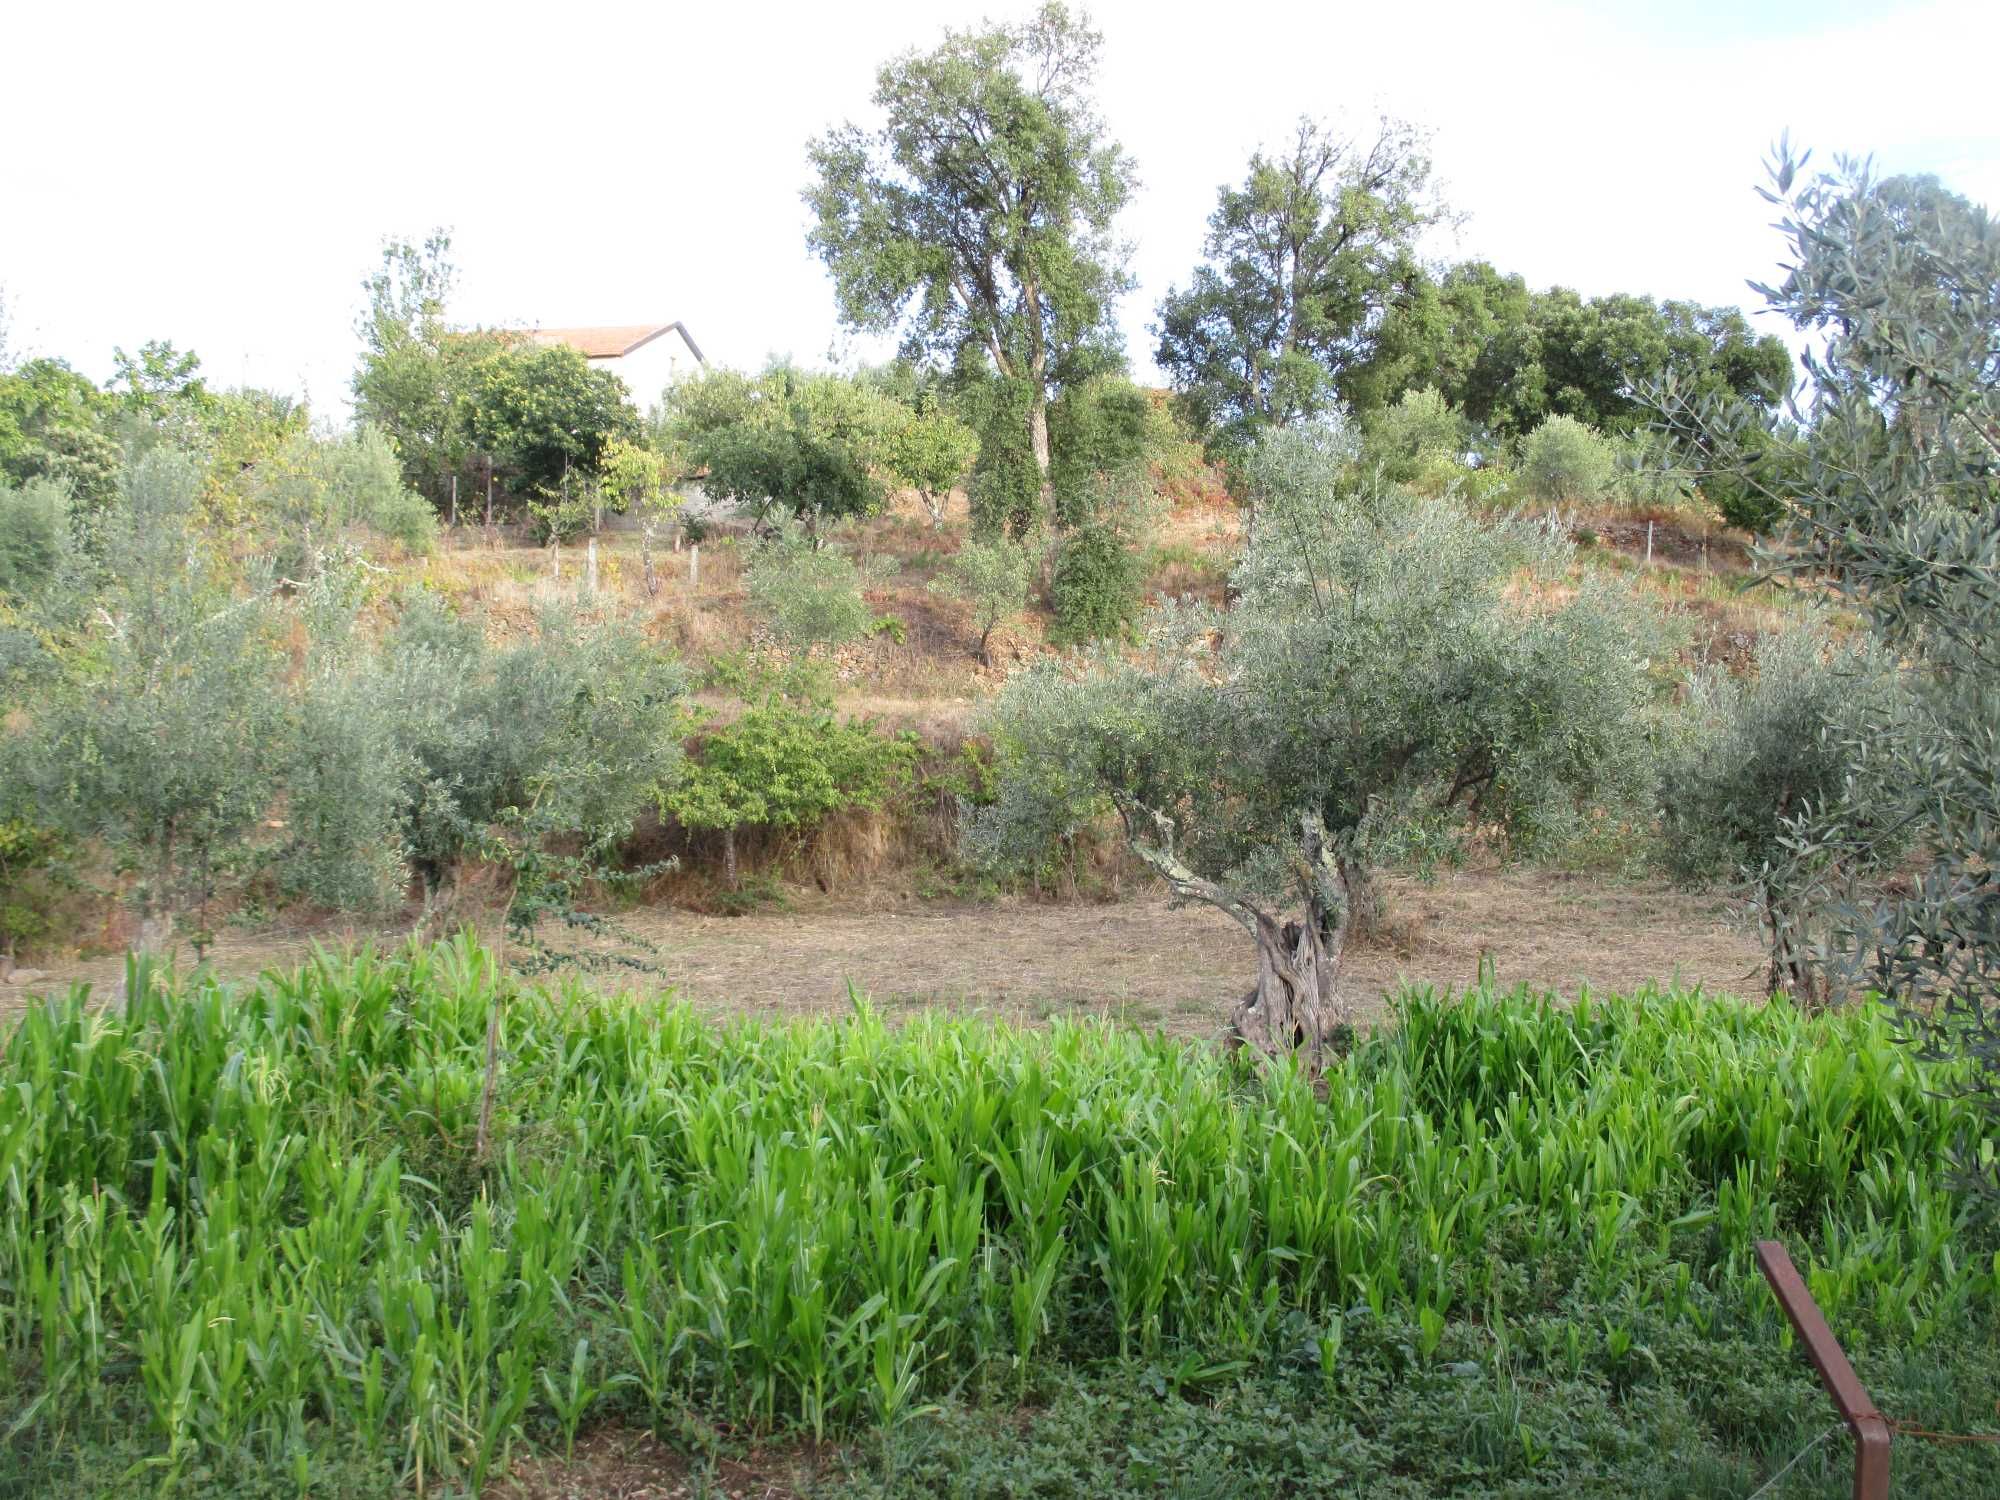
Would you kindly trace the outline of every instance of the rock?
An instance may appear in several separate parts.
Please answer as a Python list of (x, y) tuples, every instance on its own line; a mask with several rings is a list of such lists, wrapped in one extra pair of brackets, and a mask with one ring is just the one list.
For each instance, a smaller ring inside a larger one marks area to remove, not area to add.
[(47, 971), (23, 968), (14, 970), (0, 979), (0, 982), (18, 985), (23, 985), (39, 981), (47, 977)]

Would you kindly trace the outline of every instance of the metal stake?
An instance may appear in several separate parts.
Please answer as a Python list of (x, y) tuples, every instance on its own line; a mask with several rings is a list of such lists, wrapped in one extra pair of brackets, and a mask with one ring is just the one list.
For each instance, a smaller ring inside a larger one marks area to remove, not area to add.
[(1805, 1349), (1838, 1412), (1856, 1439), (1853, 1500), (1887, 1500), (1889, 1493), (1891, 1429), (1861, 1383), (1780, 1241), (1756, 1241), (1755, 1254), (1761, 1269)]

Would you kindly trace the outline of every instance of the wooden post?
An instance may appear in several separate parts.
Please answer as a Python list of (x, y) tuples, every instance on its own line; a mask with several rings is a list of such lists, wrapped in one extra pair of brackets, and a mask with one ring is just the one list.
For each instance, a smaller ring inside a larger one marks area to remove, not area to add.
[(458, 475), (454, 472), (451, 477), (450, 494), (449, 525), (454, 531), (458, 523)]
[(1853, 1500), (1886, 1500), (1889, 1493), (1891, 1430), (1856, 1374), (1780, 1241), (1756, 1241), (1754, 1249), (1759, 1266), (1805, 1349), (1833, 1403), (1856, 1440)]
[(485, 527), (490, 533), (493, 523), (494, 482), (492, 465), (490, 457), (487, 464), (487, 478), (485, 508)]
[(559, 583), (561, 576), (560, 543), (558, 539), (552, 539), (551, 544), (552, 570), (552, 578)]
[(1649, 520), (1647, 526), (1645, 563), (1649, 567), (1653, 559), (1654, 521)]
[(700, 549), (698, 543), (690, 548), (690, 560), (689, 587), (691, 592), (698, 590)]
[(586, 571), (586, 591), (593, 594), (597, 591), (598, 576), (597, 542), (594, 536), (589, 539), (587, 546)]

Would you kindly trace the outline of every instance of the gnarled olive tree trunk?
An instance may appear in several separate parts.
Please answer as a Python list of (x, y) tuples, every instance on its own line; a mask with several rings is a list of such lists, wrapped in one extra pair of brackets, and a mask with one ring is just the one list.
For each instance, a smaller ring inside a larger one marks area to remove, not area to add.
[(1198, 901), (1222, 911), (1244, 926), (1256, 944), (1257, 976), (1254, 985), (1234, 1006), (1230, 1030), (1234, 1040), (1275, 1058), (1299, 1052), (1316, 1069), (1333, 1034), (1350, 1022), (1351, 1013), (1339, 990), (1339, 975), (1353, 924), (1354, 898), (1364, 884), (1362, 871), (1336, 854), (1317, 818), (1304, 818), (1296, 873), (1305, 911), (1299, 919), (1282, 919), (1235, 892), (1195, 873), (1174, 851), (1172, 820), (1153, 810), (1121, 802), (1128, 843), (1136, 855), (1167, 883), (1176, 901)]

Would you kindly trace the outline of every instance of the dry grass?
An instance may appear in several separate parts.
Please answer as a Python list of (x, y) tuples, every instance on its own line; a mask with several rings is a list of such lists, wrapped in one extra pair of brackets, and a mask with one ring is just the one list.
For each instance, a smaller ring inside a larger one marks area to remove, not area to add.
[[(849, 1004), (850, 986), (892, 1012), (977, 1011), (1031, 1023), (1062, 1015), (1096, 1015), (1188, 1035), (1212, 1035), (1253, 975), (1250, 941), (1235, 924), (1205, 908), (1175, 910), (1153, 895), (1103, 904), (923, 903), (906, 891), (884, 890), (872, 906), (804, 896), (790, 909), (732, 918), (654, 907), (625, 915), (624, 924), (657, 947), (662, 979), (710, 1015), (777, 1017), (838, 1013)], [(1657, 979), (1742, 991), (1760, 979), (1764, 961), (1752, 937), (1729, 926), (1720, 902), (1660, 887), (1536, 870), (1449, 873), (1430, 886), (1391, 878), (1389, 918), (1383, 936), (1349, 957), (1344, 986), (1364, 1015), (1379, 1012), (1381, 994), (1404, 981), (1462, 987), (1489, 955), (1501, 981), (1558, 989), (1627, 989)], [(316, 940), (335, 946), (370, 934), (331, 926), (283, 933), (225, 934), (212, 955), (217, 970), (238, 977), (299, 960)], [(113, 994), (122, 974), (121, 960), (97, 959), (56, 965), (36, 984), (0, 987), (0, 1009), (19, 1002), (26, 992), (83, 981)]]

